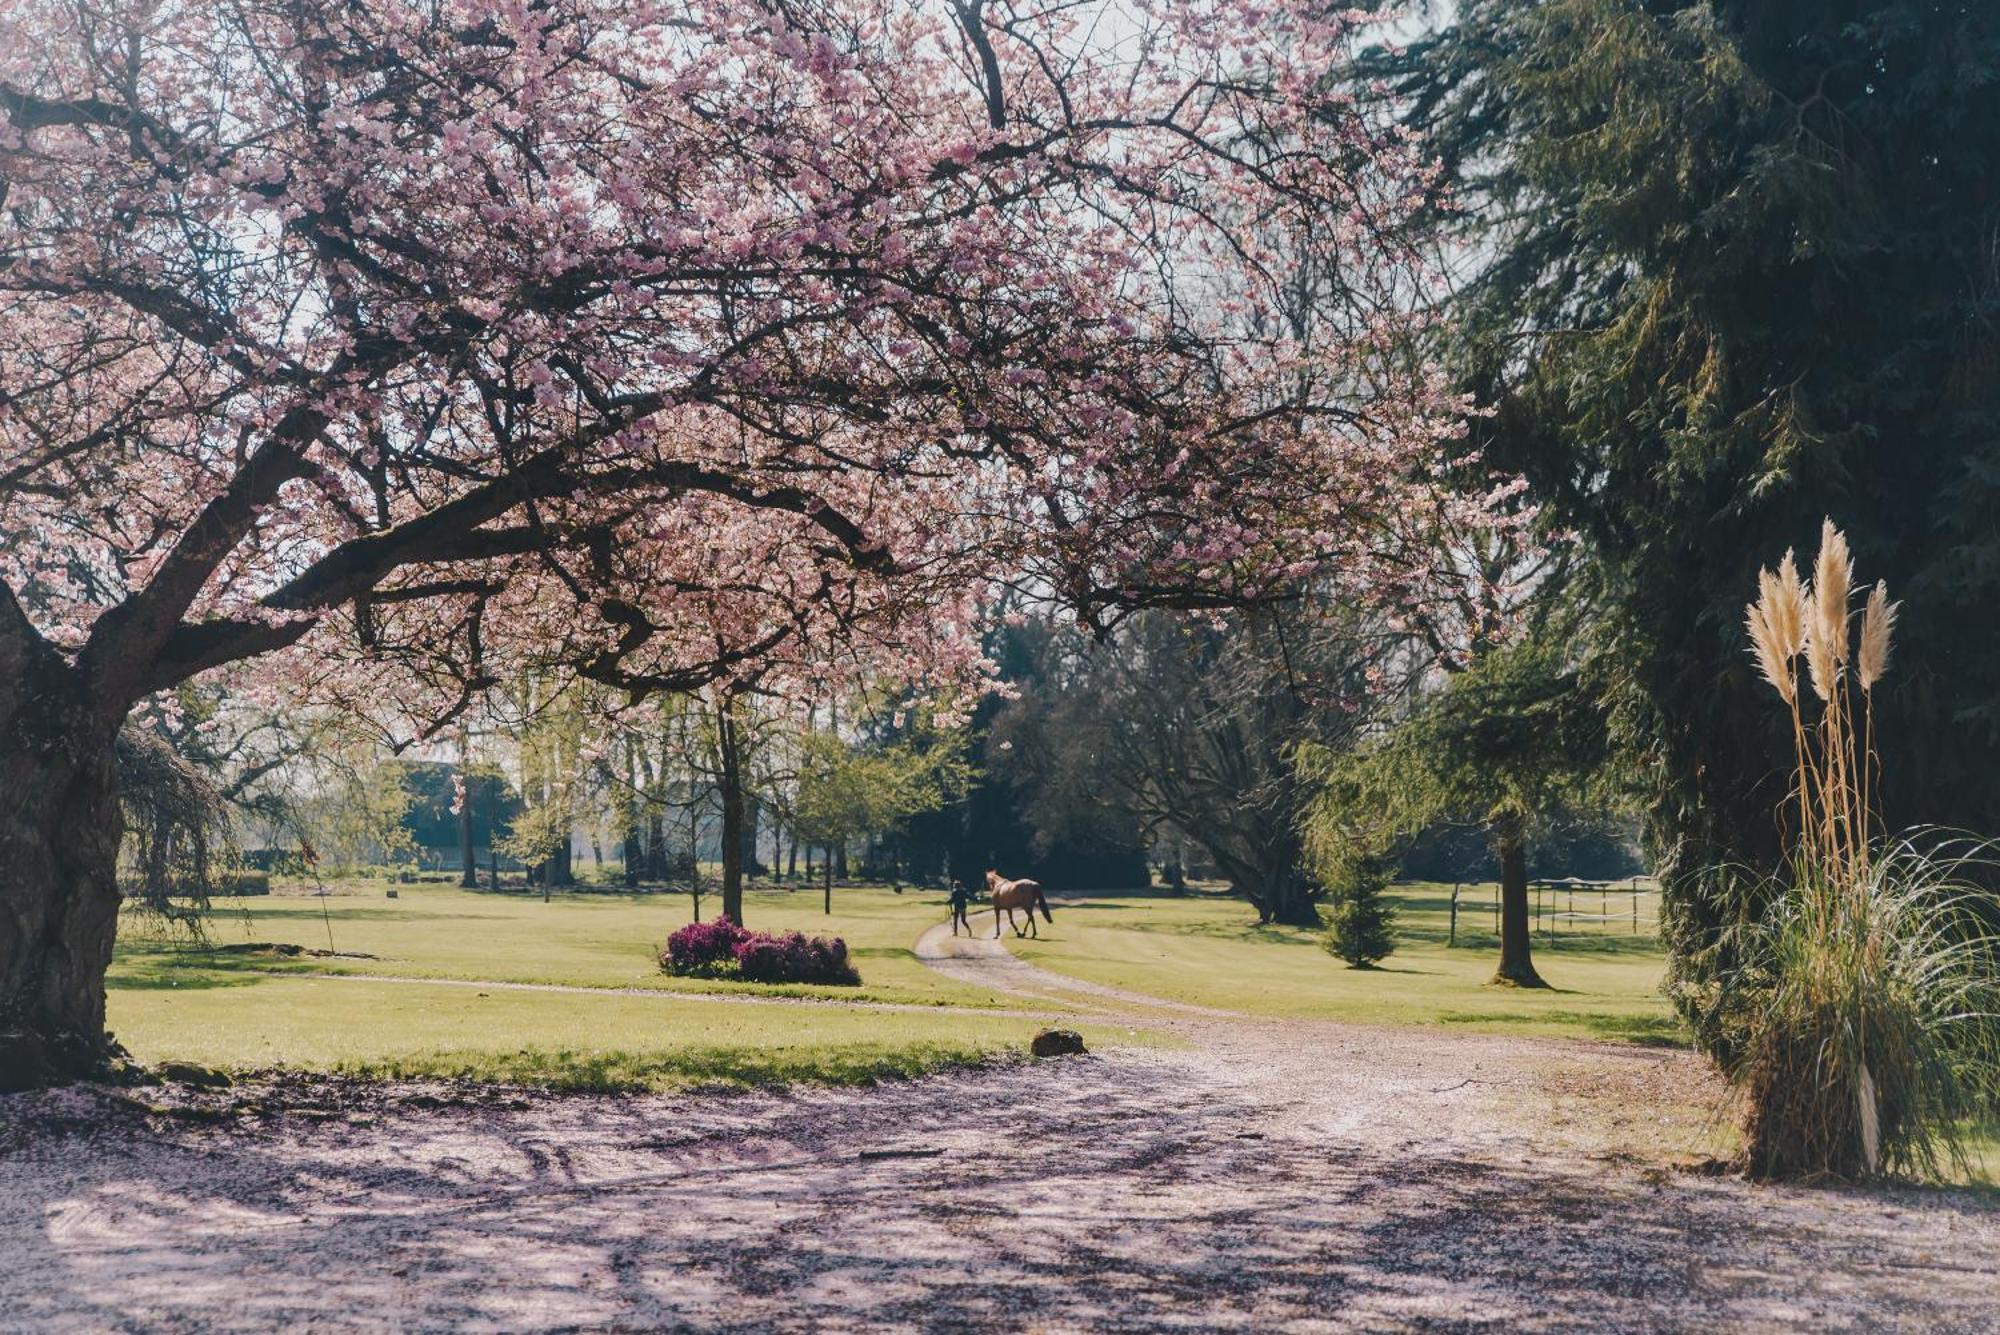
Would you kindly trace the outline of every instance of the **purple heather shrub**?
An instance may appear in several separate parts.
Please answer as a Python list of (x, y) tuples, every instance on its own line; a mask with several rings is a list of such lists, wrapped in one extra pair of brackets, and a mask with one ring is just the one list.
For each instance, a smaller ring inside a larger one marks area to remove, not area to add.
[(777, 934), (748, 931), (725, 919), (692, 924), (673, 933), (661, 962), (663, 970), (681, 976), (732, 977), (752, 982), (857, 985), (861, 979), (850, 963), (844, 939), (808, 937), (798, 932)]
[(679, 929), (670, 936), (665, 956), (661, 961), (664, 971), (680, 975), (701, 976), (721, 972), (734, 963), (736, 950), (751, 934), (730, 920), (720, 918), (709, 921), (690, 924)]

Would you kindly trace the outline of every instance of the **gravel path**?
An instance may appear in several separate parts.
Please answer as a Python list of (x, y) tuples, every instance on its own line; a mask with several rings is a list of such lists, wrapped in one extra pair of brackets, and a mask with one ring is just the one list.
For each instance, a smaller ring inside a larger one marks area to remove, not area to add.
[[(1093, 1010), (1129, 1011), (1157, 1018), (1156, 1012), (1224, 1018), (1243, 1018), (1229, 1011), (1167, 1000), (1067, 976), (1029, 964), (1010, 953), (1002, 941), (977, 930), (970, 936), (952, 934), (949, 921), (933, 926), (920, 936), (913, 950), (919, 960), (932, 969), (963, 982), (1028, 999), (1088, 1005)], [(1066, 901), (1055, 900), (1057, 908)]]
[[(610, 1098), (305, 1084), (282, 1092), (283, 1112), (246, 1111), (222, 1123), (144, 1116), (80, 1089), (0, 1100), (0, 1328), (687, 1328), (708, 1329), (1993, 1329), (2000, 1326), (2000, 1209), (1968, 1193), (1769, 1189), (1671, 1167), (1698, 1158), (1715, 1091), (1691, 1056), (1632, 1047), (1193, 1015), (1149, 1007), (1142, 1021), (1185, 1044), (948, 1075), (866, 1091), (817, 1090), (778, 1095)], [(978, 958), (957, 966), (1068, 994), (1068, 981), (1024, 977)]]

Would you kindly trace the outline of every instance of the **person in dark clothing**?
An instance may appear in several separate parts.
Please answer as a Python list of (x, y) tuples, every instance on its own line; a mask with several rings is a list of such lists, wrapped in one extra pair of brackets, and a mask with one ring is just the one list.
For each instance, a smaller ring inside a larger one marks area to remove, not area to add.
[(967, 914), (967, 910), (973, 897), (972, 893), (962, 881), (954, 879), (951, 884), (949, 901), (953, 931), (953, 935), (957, 937), (960, 924), (965, 926), (967, 935), (971, 935), (972, 931)]

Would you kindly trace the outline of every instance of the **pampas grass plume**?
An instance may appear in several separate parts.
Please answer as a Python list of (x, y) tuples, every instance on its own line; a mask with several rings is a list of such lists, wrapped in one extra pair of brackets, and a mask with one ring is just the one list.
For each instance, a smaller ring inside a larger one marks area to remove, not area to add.
[(1797, 678), (1794, 661), (1803, 648), (1808, 595), (1799, 578), (1793, 554), (1789, 550), (1776, 572), (1768, 568), (1759, 571), (1759, 599), (1746, 607), (1746, 627), (1761, 674), (1788, 704), (1795, 702)]
[(1852, 582), (1852, 562), (1845, 537), (1829, 518), (1824, 523), (1811, 591), (1812, 609), (1805, 653), (1815, 693), (1824, 701), (1833, 701), (1840, 669), (1849, 656), (1848, 611)]
[(1795, 699), (1796, 677), (1790, 659), (1781, 652), (1781, 640), (1771, 624), (1770, 591), (1767, 585), (1766, 596), (1746, 607), (1746, 628), (1757, 664), (1763, 677), (1773, 686), (1788, 704)]
[(1887, 671), (1898, 604), (1889, 602), (1885, 582), (1878, 581), (1869, 594), (1863, 615), (1857, 663), (1857, 672), (1862, 689), (1868, 692)]
[(1793, 552), (1789, 548), (1778, 568), (1775, 581), (1776, 590), (1769, 616), (1783, 656), (1788, 660), (1797, 656), (1804, 647), (1808, 592), (1800, 578)]

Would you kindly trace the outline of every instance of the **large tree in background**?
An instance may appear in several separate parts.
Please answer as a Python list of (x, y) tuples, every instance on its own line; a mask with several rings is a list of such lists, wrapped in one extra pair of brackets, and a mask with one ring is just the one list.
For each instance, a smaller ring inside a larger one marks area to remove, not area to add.
[(1525, 472), (1551, 524), (1578, 532), (1590, 558), (1579, 575), (1600, 620), (1589, 648), (1611, 692), (1610, 723), (1645, 783), (1650, 837), (1665, 878), (1676, 1000), (1698, 1020), (1715, 910), (1697, 893), (1702, 870), (1728, 861), (1769, 866), (1778, 854), (1772, 812), (1785, 790), (1790, 738), (1772, 721), (1743, 651), (1740, 605), (1758, 566), (1791, 545), (1808, 547), (1823, 515), (1833, 514), (1852, 535), (1860, 560), (1905, 595), (1897, 688), (1880, 701), (1885, 810), (1892, 828), (1925, 821), (1992, 828), (1990, 768), (2000, 717), (2000, 495), (2000, 186), (2000, 16), (1991, 5), (1721, 0), (1460, 0), (1437, 34), (1372, 63), (1403, 94), (1453, 172), (1474, 244), (1458, 306), (1470, 379), (1499, 413), (1482, 423), (1492, 461)]
[(1401, 640), (1344, 608), (1302, 592), (1292, 605), (1225, 617), (1155, 611), (1133, 619), (1102, 643), (1051, 631), (1042, 646), (1039, 681), (994, 719), (993, 738), (1004, 750), (989, 760), (1033, 795), (1025, 811), (1042, 841), (1053, 842), (1121, 814), (1149, 839), (1169, 836), (1196, 844), (1263, 921), (1317, 927), (1320, 886), (1304, 860), (1301, 823), (1316, 788), (1293, 764), (1293, 750), (1305, 742), (1344, 752), (1388, 683), (1386, 670)]
[[(1436, 509), (1426, 473), (1454, 434), (1455, 402), (1393, 357), (1427, 180), (1415, 150), (1323, 85), (1354, 34), (1317, 4), (1163, 4), (1049, 7), (969, 0), (550, 0), (533, 6), (465, 0), (19, 0), (0, 10), (0, 1038), (10, 1076), (87, 1066), (105, 1052), (103, 982), (116, 920), (113, 738), (136, 703), (195, 674), (235, 664), (241, 681), (444, 727), (494, 682), (565, 671), (631, 694), (696, 687), (753, 666), (764, 689), (851, 671), (976, 678), (979, 610), (997, 580), (1048, 591), (1098, 627), (1136, 606), (1254, 602), (1305, 570), (1402, 595), (1424, 575), (1396, 542)], [(1304, 262), (1344, 297), (1282, 322), (1278, 286)]]
[(1449, 675), (1391, 730), (1346, 753), (1316, 745), (1303, 748), (1299, 768), (1318, 785), (1304, 826), (1322, 867), (1360, 869), (1397, 840), (1447, 820), (1464, 820), (1482, 827), (1498, 865), (1501, 903), (1500, 956), (1494, 982), (1527, 987), (1547, 986), (1532, 962), (1528, 868), (1531, 843), (1559, 813), (1590, 804), (1606, 769), (1604, 721), (1595, 710), (1595, 693), (1580, 683), (1556, 636), (1541, 627), (1503, 647), (1495, 647)]
[[(1068, 633), (1043, 616), (1006, 618), (988, 637), (987, 649), (1007, 694), (988, 694), (972, 713), (968, 757), (973, 776), (964, 802), (956, 809), (914, 818), (908, 827), (912, 851), (939, 850), (947, 874), (979, 888), (989, 867), (1009, 877), (1027, 876), (1056, 891), (1144, 888), (1151, 879), (1139, 818), (1122, 807), (1104, 802), (1100, 791), (1090, 790), (1087, 800), (1062, 807), (1042, 781), (1046, 771), (1039, 761), (1060, 709), (1066, 662), (1054, 645)], [(1068, 793), (1091, 788), (1091, 775), (1067, 776), (1063, 786)]]

